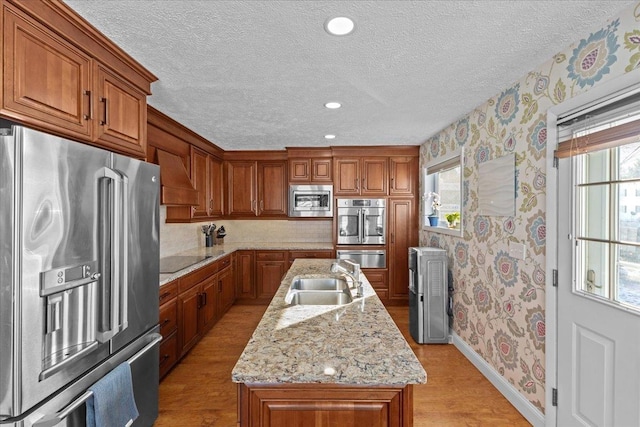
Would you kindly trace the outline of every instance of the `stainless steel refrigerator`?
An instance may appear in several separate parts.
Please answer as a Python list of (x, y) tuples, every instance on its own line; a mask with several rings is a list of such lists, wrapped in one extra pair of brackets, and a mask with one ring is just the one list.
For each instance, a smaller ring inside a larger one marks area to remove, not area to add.
[(409, 331), (416, 343), (447, 343), (449, 338), (449, 320), (447, 307), (448, 303), (448, 288), (447, 284), (448, 272), (446, 251), (438, 248), (424, 247), (410, 247), (409, 252)]
[(158, 414), (158, 348), (161, 337), (158, 333), (159, 227), (159, 170), (157, 166), (72, 141), (1, 121), (0, 154), (0, 425), (4, 427), (85, 426), (86, 401), (92, 395), (87, 389), (124, 361), (130, 364), (135, 402), (140, 414), (133, 426), (151, 426)]

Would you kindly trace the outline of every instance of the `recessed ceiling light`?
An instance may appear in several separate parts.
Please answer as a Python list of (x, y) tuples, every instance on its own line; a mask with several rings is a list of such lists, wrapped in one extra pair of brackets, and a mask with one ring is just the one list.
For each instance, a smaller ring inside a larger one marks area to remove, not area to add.
[(341, 104), (337, 102), (328, 102), (324, 104), (326, 108), (331, 109), (337, 109), (341, 107)]
[(332, 140), (330, 139), (335, 139), (336, 137), (337, 136), (332, 134), (328, 134), (324, 136), (326, 138), (324, 139)]
[(337, 17), (329, 19), (325, 22), (325, 30), (330, 34), (340, 36), (347, 35), (351, 33), (354, 29), (354, 22), (350, 18), (344, 17)]

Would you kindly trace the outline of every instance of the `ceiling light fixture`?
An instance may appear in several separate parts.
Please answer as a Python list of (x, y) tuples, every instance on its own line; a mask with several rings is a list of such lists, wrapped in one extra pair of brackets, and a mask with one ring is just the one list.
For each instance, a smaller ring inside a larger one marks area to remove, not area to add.
[(328, 102), (324, 104), (325, 107), (329, 109), (337, 109), (341, 107), (341, 104), (337, 102)]
[(325, 139), (330, 140), (337, 138), (335, 137), (337, 136), (332, 134), (328, 134), (324, 136)]
[(353, 21), (349, 18), (345, 17), (336, 17), (328, 19), (325, 23), (325, 29), (329, 34), (339, 36), (347, 35), (353, 32), (355, 25)]

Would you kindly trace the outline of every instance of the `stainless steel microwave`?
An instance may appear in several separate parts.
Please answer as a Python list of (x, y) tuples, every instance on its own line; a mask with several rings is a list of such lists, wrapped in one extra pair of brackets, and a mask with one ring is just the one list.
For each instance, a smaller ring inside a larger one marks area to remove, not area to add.
[(290, 185), (289, 192), (289, 217), (333, 217), (333, 185)]

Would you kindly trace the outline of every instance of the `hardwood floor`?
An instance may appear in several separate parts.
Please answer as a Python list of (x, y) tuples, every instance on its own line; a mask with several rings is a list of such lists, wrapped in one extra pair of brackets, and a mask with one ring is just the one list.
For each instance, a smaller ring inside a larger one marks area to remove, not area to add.
[[(231, 382), (230, 374), (233, 367), (262, 316), (266, 306), (235, 305), (173, 370), (160, 384), (160, 413), (154, 427), (198, 426), (232, 427), (236, 426), (236, 384)], [(517, 411), (469, 361), (452, 345), (417, 345), (408, 333), (408, 307), (388, 307), (389, 312), (427, 371), (428, 384), (414, 386), (414, 427), (479, 426), (526, 426), (530, 425)]]

